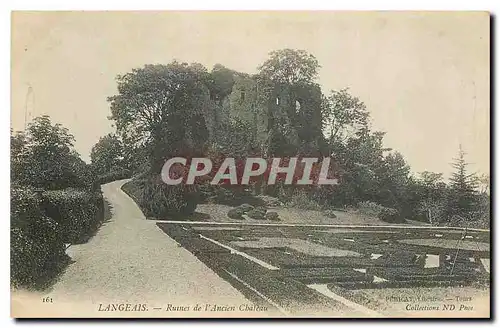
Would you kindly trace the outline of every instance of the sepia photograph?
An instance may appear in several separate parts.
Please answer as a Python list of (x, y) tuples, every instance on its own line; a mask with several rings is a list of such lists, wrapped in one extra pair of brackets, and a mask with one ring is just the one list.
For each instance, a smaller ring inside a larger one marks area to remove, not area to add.
[(10, 312), (12, 318), (337, 318), (490, 318), (491, 241), (490, 136), (490, 13), (479, 11), (15, 11), (11, 12), (10, 228)]

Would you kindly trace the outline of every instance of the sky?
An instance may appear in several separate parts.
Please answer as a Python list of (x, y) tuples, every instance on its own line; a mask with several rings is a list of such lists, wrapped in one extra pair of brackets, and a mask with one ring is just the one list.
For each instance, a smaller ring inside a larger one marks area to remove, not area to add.
[(351, 93), (364, 102), (372, 116), (372, 129), (386, 132), (384, 145), (402, 153), (414, 172), (428, 171), (441, 172), (448, 176), (452, 170), (450, 164), (457, 155), (460, 144), (466, 152), (471, 171), (490, 173), (490, 84), (489, 15), (484, 12), (14, 12), (12, 16), (11, 77), (11, 126), (15, 131), (24, 129), (26, 107), (28, 114), (27, 122), (34, 117), (46, 114), (69, 129), (76, 139), (75, 148), (88, 163), (91, 149), (101, 136), (113, 131), (107, 97), (117, 94), (115, 77), (147, 64), (166, 64), (175, 59), (185, 62), (199, 62), (210, 70), (216, 62), (240, 72), (255, 73), (258, 66), (266, 60), (270, 51), (285, 48), (302, 49), (314, 55), (322, 66), (319, 72), (319, 82), (324, 92), (348, 87)]

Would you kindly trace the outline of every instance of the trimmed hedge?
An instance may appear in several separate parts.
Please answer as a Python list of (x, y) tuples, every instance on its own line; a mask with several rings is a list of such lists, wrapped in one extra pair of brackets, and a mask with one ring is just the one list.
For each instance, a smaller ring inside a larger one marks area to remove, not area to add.
[(48, 274), (64, 256), (65, 247), (59, 231), (57, 222), (45, 216), (40, 207), (41, 200), (40, 193), (30, 187), (12, 186), (11, 192), (11, 283), (15, 286), (25, 286), (32, 285), (40, 278)]
[(51, 218), (59, 224), (59, 231), (65, 243), (77, 243), (81, 242), (93, 231), (97, 229), (103, 217), (104, 212), (103, 199), (101, 192), (88, 192), (72, 189), (65, 189), (67, 190), (47, 191), (43, 192), (41, 205), (46, 215)]
[(93, 192), (71, 189), (52, 191), (37, 190), (23, 186), (11, 186), (11, 282), (14, 287), (35, 287), (41, 281), (51, 276), (60, 269), (61, 265), (67, 257), (65, 253), (66, 243), (76, 243), (80, 242), (90, 235), (98, 226), (104, 216), (103, 196), (100, 192)]

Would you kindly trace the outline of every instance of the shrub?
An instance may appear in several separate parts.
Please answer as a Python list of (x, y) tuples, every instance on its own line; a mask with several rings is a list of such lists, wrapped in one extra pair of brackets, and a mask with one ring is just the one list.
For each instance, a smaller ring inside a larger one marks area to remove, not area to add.
[(251, 210), (245, 214), (249, 217), (256, 220), (263, 220), (265, 219), (266, 211), (261, 208), (256, 208), (252, 210)]
[(200, 184), (199, 189), (199, 193), (200, 201), (214, 202), (215, 204), (216, 200), (216, 195), (214, 187), (214, 186), (211, 185), (206, 183), (204, 184)]
[(381, 220), (390, 223), (404, 223), (405, 221), (404, 219), (397, 210), (390, 208), (384, 208), (378, 213), (377, 217)]
[(57, 264), (63, 257), (65, 248), (56, 222), (43, 214), (40, 208), (40, 196), (34, 189), (24, 187), (14, 186), (11, 189), (11, 283), (15, 286), (26, 286), (33, 285), (36, 280), (43, 276), (48, 272), (53, 271), (57, 268)]
[(97, 228), (103, 217), (103, 198), (101, 192), (90, 192), (73, 189), (65, 189), (67, 190), (47, 191), (43, 192), (41, 206), (45, 214), (58, 223), (61, 235), (64, 242), (69, 243), (79, 243)]
[(361, 214), (366, 216), (377, 217), (382, 210), (386, 209), (387, 208), (377, 203), (368, 201), (364, 201), (359, 203), (358, 204), (358, 212)]
[(237, 207), (243, 211), (243, 213), (246, 213), (251, 210), (254, 209), (254, 206), (244, 203), (246, 204), (243, 204)]
[(135, 178), (129, 181), (122, 185), (121, 189), (130, 197), (140, 206), (142, 206), (141, 204), (142, 192), (144, 188), (144, 185), (146, 180), (142, 177), (140, 177), (136, 176)]
[(199, 201), (199, 197), (195, 186), (177, 185), (168, 185), (164, 183), (158, 177), (151, 177), (146, 179), (139, 185), (142, 190), (139, 200), (139, 206), (146, 216), (159, 217), (157, 218), (169, 217), (188, 216), (193, 214)]
[(233, 191), (226, 188), (217, 186), (215, 190), (216, 200), (217, 203), (222, 204), (231, 204), (234, 202), (235, 198), (235, 194)]
[(103, 175), (98, 176), (97, 180), (99, 184), (104, 184), (119, 180), (126, 179), (131, 177), (131, 173), (130, 170), (123, 169), (121, 170), (113, 171)]
[(269, 212), (265, 214), (265, 218), (266, 220), (275, 221), (280, 221), (279, 216), (280, 215), (276, 212)]
[(304, 191), (296, 191), (291, 197), (291, 198), (287, 204), (287, 206), (305, 210), (321, 210), (321, 205), (311, 198), (309, 194)]
[(240, 201), (241, 193), (236, 190), (233, 190), (228, 187), (217, 185), (211, 185), (206, 183), (199, 186), (199, 197), (200, 201), (204, 201), (208, 203), (214, 203), (227, 205), (231, 206), (235, 206), (242, 203), (238, 202)]
[(232, 219), (241, 220), (243, 220), (244, 219), (242, 215), (245, 213), (242, 208), (236, 207), (238, 208), (234, 208), (228, 211), (227, 216)]

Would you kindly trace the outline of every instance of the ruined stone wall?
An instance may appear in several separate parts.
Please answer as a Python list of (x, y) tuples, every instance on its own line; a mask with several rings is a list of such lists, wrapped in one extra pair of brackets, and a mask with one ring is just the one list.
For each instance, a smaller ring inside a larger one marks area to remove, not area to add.
[(291, 144), (297, 145), (301, 139), (311, 143), (311, 147), (315, 147), (316, 140), (322, 136), (321, 127), (321, 91), (319, 86), (313, 85), (295, 86), (258, 82), (256, 78), (247, 74), (235, 73), (234, 78), (234, 84), (231, 93), (222, 100), (216, 101), (209, 99), (205, 107), (205, 114), (208, 129), (212, 138), (216, 134), (225, 132), (217, 130), (217, 123), (238, 120), (251, 126), (256, 142), (262, 150), (266, 148), (273, 133), (281, 135)]

